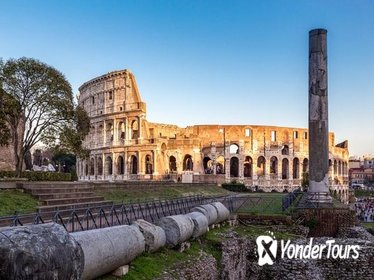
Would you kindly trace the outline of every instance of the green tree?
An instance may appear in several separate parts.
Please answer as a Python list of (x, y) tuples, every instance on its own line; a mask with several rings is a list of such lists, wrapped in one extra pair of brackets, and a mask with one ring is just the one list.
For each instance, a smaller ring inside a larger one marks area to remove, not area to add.
[[(33, 146), (40, 141), (44, 142), (45, 144), (56, 143), (69, 127), (70, 129), (71, 138), (75, 138), (74, 131), (77, 116), (81, 110), (76, 108), (72, 91), (71, 86), (62, 73), (50, 66), (37, 60), (30, 58), (21, 58), (19, 59), (11, 59), (5, 62), (0, 61), (0, 85), (2, 98), (0, 109), (5, 125), (10, 130), (9, 137), (14, 146), (14, 150), (17, 176), (21, 176), (21, 174), (25, 157)], [(82, 137), (84, 131), (79, 133), (78, 139)], [(78, 141), (77, 145), (83, 143)]]

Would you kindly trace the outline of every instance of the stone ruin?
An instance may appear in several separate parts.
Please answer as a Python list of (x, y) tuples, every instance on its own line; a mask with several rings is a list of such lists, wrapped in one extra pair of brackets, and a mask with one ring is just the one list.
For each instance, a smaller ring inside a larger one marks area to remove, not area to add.
[(192, 238), (196, 238), (206, 233), (209, 225), (213, 225), (227, 220), (230, 214), (229, 210), (220, 202), (198, 206), (197, 208), (209, 209), (209, 224), (207, 213), (196, 211), (183, 215), (170, 216), (161, 218), (155, 225), (143, 220), (137, 220), (131, 225), (125, 225), (72, 233), (67, 233), (63, 227), (55, 223), (15, 227), (0, 228), (0, 279), (39, 279), (94, 279), (100, 276), (113, 271), (127, 264), (144, 252), (154, 252), (165, 246), (174, 247)]

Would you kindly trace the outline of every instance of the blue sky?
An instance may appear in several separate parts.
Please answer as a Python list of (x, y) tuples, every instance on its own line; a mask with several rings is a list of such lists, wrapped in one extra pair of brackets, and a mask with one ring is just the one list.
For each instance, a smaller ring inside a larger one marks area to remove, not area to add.
[(374, 1), (367, 0), (283, 1), (231, 1), (156, 0), (118, 1), (111, 0), (91, 1), (35, 1), (0, 0), (0, 55), (3, 59), (23, 57), (34, 57), (55, 67), (64, 73), (77, 94), (79, 85), (90, 79), (113, 70), (130, 69), (135, 75), (143, 99), (147, 104), (147, 117), (150, 121), (176, 124), (182, 126), (197, 124), (250, 124), (307, 127), (308, 65), (308, 30), (321, 27), (328, 29), (328, 46), (330, 130), (335, 132), (337, 142), (349, 139), (351, 155), (374, 154), (374, 126), (372, 117), (374, 106)]

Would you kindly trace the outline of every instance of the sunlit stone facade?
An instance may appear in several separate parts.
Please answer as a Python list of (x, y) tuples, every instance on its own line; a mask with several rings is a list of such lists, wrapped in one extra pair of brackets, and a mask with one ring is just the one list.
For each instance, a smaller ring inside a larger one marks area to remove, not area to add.
[[(308, 130), (301, 128), (249, 125), (198, 125), (182, 128), (175, 125), (152, 123), (146, 120), (146, 105), (141, 99), (134, 76), (129, 70), (112, 72), (89, 81), (80, 87), (79, 103), (84, 106), (91, 119), (90, 133), (85, 140), (85, 146), (90, 149), (90, 158), (78, 160), (78, 174), (80, 180), (107, 181), (140, 180), (166, 180), (170, 179), (186, 182), (201, 182), (220, 183), (234, 180), (242, 182), (249, 186), (260, 188), (266, 191), (276, 190), (278, 191), (291, 190), (301, 184), (302, 174), (308, 171)], [(334, 134), (329, 132), (329, 146), (330, 180), (332, 189), (343, 195), (347, 195), (348, 173), (348, 152), (347, 141), (337, 145), (334, 144)]]

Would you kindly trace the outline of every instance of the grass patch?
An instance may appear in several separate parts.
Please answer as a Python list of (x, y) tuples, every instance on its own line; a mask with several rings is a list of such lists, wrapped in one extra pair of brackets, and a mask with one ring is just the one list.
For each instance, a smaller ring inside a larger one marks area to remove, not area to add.
[[(131, 262), (130, 266), (129, 273), (119, 279), (128, 280), (144, 280), (153, 279), (158, 277), (165, 271), (169, 268), (182, 264), (189, 259), (196, 259), (199, 255), (201, 248), (197, 241), (191, 241), (191, 247), (183, 252), (182, 253), (173, 249), (165, 248), (158, 252), (152, 253), (144, 253)], [(106, 275), (98, 279), (113, 280), (118, 278), (110, 275)]]
[(355, 197), (374, 197), (374, 191), (372, 190), (354, 190), (354, 193)]
[(363, 221), (362, 226), (367, 229), (371, 229), (374, 230), (374, 222), (366, 222), (364, 223)]
[(30, 195), (23, 192), (19, 190), (13, 189), (11, 190), (0, 190), (0, 216), (6, 216), (13, 215), (17, 211), (22, 214), (35, 212), (35, 209), (38, 204), (38, 200), (34, 198)]
[(140, 201), (158, 199), (164, 199), (187, 196), (200, 194), (205, 196), (216, 195), (228, 195), (233, 193), (218, 186), (190, 186), (192, 185), (185, 186), (181, 185), (179, 186), (161, 187), (145, 189), (146, 188), (136, 189), (136, 186), (130, 189), (120, 189), (98, 190), (95, 191), (98, 195), (103, 196), (107, 200), (113, 201), (116, 203), (122, 203), (120, 202), (128, 203), (140, 200)]
[(286, 195), (282, 193), (254, 193), (252, 194), (248, 194), (247, 198), (241, 206), (237, 211), (238, 213), (258, 215), (285, 215), (282, 209), (282, 198)]

